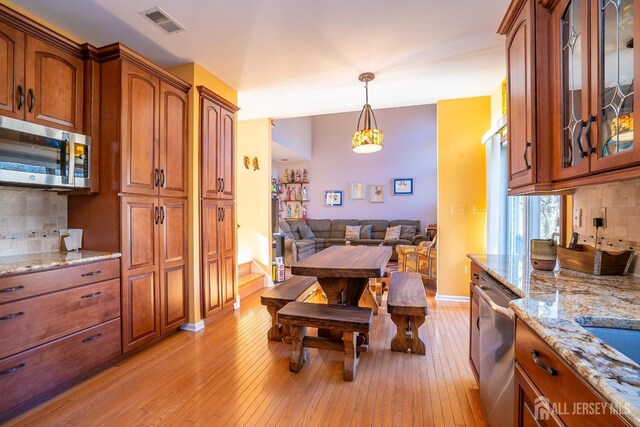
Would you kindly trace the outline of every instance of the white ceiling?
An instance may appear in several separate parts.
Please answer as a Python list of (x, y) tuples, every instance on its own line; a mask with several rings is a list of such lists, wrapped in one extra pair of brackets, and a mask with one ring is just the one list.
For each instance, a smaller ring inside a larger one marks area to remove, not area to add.
[[(15, 4), (75, 36), (98, 46), (120, 41), (163, 66), (192, 62), (199, 63), (239, 92), (240, 119), (295, 117), (335, 112), (359, 110), (364, 103), (364, 87), (357, 79), (359, 73), (370, 70), (378, 77), (370, 85), (370, 102), (374, 108), (393, 107), (432, 103), (440, 99), (485, 95), (491, 92), (505, 75), (504, 58), (504, 39), (494, 34), (510, 0), (319, 0), (10, 0)], [(158, 5), (186, 28), (185, 32), (169, 36), (137, 13)]]

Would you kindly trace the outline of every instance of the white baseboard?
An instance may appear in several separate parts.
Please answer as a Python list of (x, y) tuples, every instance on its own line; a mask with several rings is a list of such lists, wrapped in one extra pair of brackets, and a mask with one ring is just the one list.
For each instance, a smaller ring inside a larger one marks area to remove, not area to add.
[(239, 309), (240, 307), (240, 298), (239, 293), (236, 298), (236, 300), (234, 304), (233, 305), (233, 310), (235, 311)]
[(436, 293), (435, 297), (436, 301), (447, 302), (470, 302), (470, 297), (461, 296), (449, 295), (443, 295)]
[(188, 323), (181, 326), (180, 329), (183, 330), (190, 332), (196, 332), (201, 330), (205, 328), (205, 325), (203, 320), (201, 320), (195, 323)]

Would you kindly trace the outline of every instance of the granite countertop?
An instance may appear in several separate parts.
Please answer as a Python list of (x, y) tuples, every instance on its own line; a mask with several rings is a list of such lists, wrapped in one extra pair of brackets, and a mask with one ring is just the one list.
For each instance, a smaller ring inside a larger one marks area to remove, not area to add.
[(587, 331), (581, 325), (640, 329), (640, 277), (630, 276), (596, 276), (559, 268), (550, 272), (532, 270), (528, 258), (497, 255), (468, 255), (469, 258), (522, 298), (511, 302), (510, 306), (515, 313), (542, 338), (593, 387), (617, 407), (622, 409), (623, 415), (633, 424), (640, 427), (640, 366)]
[(25, 255), (5, 256), (0, 256), (0, 276), (24, 273), (29, 272), (85, 263), (93, 262), (121, 257), (121, 254), (116, 252), (106, 252), (82, 250), (77, 252), (49, 252)]

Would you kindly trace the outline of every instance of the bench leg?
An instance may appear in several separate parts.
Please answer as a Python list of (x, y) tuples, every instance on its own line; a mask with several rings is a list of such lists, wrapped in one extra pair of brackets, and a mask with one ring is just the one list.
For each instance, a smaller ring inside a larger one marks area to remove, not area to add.
[(343, 379), (346, 381), (351, 381), (355, 378), (358, 362), (358, 358), (359, 354), (356, 350), (356, 344), (358, 333), (350, 332), (344, 332), (343, 339), (345, 355), (343, 375)]
[(282, 325), (277, 322), (277, 312), (281, 307), (274, 305), (270, 305), (266, 307), (271, 317), (272, 325), (267, 334), (269, 340), (276, 341), (282, 341), (285, 337), (289, 335), (289, 330), (288, 326)]
[(292, 342), (291, 353), (289, 361), (289, 370), (296, 373), (300, 372), (304, 364), (309, 358), (309, 350), (302, 345), (307, 332), (307, 327), (291, 325), (290, 328), (291, 338)]
[(411, 330), (411, 342), (410, 349), (413, 354), (417, 354), (426, 355), (426, 350), (425, 345), (419, 335), (419, 328), (425, 321), (425, 316), (411, 316), (409, 321)]
[(394, 337), (391, 342), (391, 350), (398, 352), (406, 352), (410, 349), (411, 343), (411, 338), (407, 336), (407, 330), (409, 326), (409, 320), (407, 316), (403, 315), (392, 314), (391, 318), (397, 329), (396, 335)]
[(377, 302), (371, 291), (370, 287), (371, 285), (371, 281), (369, 285), (365, 289), (359, 302), (359, 306), (372, 308), (373, 314), (378, 316), (378, 311), (379, 307)]

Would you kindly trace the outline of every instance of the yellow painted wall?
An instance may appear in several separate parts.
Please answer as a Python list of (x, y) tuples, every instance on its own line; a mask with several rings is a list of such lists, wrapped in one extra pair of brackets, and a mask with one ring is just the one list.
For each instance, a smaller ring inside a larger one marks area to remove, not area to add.
[[(258, 119), (238, 122), (236, 174), (237, 178), (237, 221), (240, 226), (238, 230), (238, 262), (242, 263), (254, 259), (270, 274), (271, 253), (271, 214), (270, 210), (271, 160), (271, 151), (272, 127), (270, 119)], [(247, 170), (243, 164), (243, 158), (246, 154), (252, 161), (255, 156), (259, 159), (260, 170), (254, 171), (252, 164)]]
[(237, 92), (198, 64), (190, 63), (168, 68), (168, 71), (193, 85), (189, 93), (188, 163), (189, 179), (188, 213), (189, 245), (189, 253), (190, 257), (189, 268), (190, 299), (189, 322), (194, 323), (202, 319), (201, 311), (200, 266), (200, 211), (199, 166), (200, 162), (199, 141), (200, 114), (199, 109), (199, 94), (196, 86), (202, 85), (235, 104), (237, 103)]
[(482, 135), (491, 127), (491, 104), (489, 96), (437, 101), (438, 142), (438, 276), (437, 280), (438, 296), (469, 296), (469, 270), (470, 263), (466, 255), (470, 253), (484, 253), (486, 245), (486, 163), (485, 148), (481, 143)]

